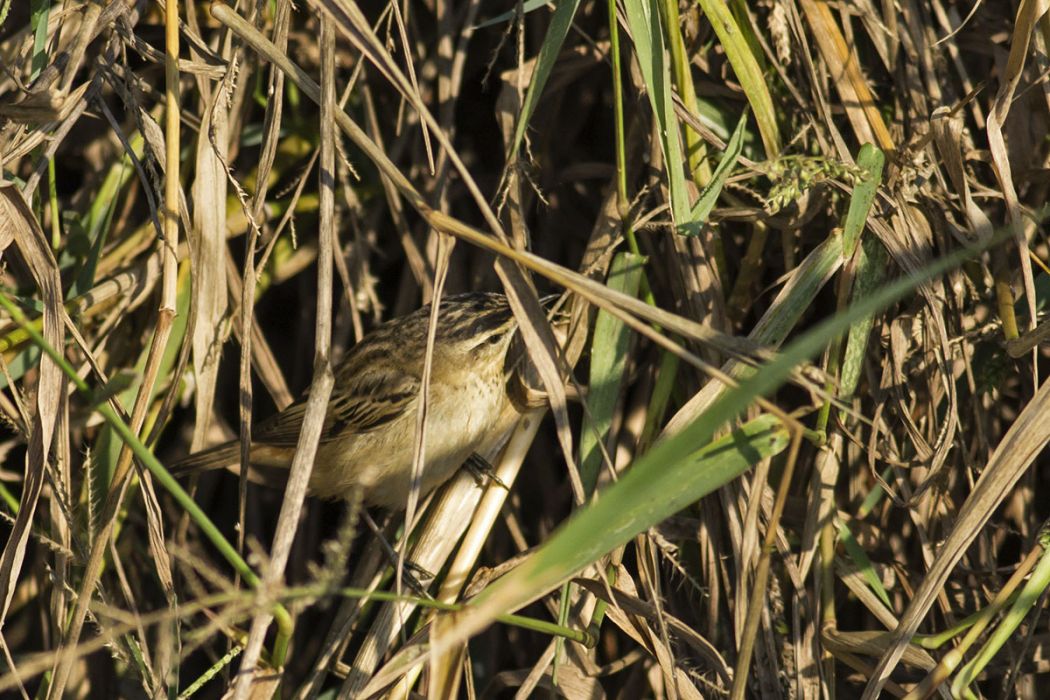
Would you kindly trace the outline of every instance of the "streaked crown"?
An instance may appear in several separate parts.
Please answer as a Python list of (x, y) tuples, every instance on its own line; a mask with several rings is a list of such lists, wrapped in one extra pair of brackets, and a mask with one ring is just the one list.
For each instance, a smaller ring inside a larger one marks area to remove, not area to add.
[[(470, 348), (479, 348), (489, 345), (498, 345), (516, 326), (516, 322), (506, 298), (501, 294), (478, 292), (451, 296), (442, 300), (438, 318), (437, 338), (450, 344), (465, 345)], [(419, 311), (429, 315), (430, 305), (424, 307)]]

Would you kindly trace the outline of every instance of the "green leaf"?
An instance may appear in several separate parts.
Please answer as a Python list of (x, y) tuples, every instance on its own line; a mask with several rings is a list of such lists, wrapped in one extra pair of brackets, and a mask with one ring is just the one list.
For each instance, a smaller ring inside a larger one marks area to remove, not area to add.
[[(484, 28), (509, 21), (516, 16), (518, 10), (514, 9), (503, 13), (480, 23), (473, 27), (475, 30)], [(526, 14), (543, 7), (551, 4), (551, 0), (527, 0), (522, 4), (521, 13)]]
[(736, 163), (742, 149), (747, 119), (747, 112), (741, 117), (729, 141), (718, 166), (715, 170), (709, 183), (692, 209), (691, 214), (692, 221), (702, 224), (706, 221), (718, 198), (724, 186), (726, 180)]
[(89, 399), (89, 406), (93, 410), (113, 397), (123, 393), (139, 383), (141, 376), (140, 372), (126, 369), (122, 369), (110, 377), (108, 381), (103, 387), (93, 390)]
[[(455, 632), (441, 639), (431, 652), (438, 653), (484, 628), (499, 615), (518, 608), (542, 596), (614, 548), (727, 481), (756, 460), (782, 450), (788, 439), (779, 423), (769, 415), (763, 416), (727, 437), (695, 453), (698, 445), (707, 445), (715, 431), (741, 414), (757, 396), (767, 396), (785, 383), (800, 364), (810, 359), (854, 322), (896, 301), (920, 284), (955, 267), (975, 254), (972, 248), (947, 255), (913, 275), (892, 282), (851, 307), (812, 328), (788, 346), (776, 358), (756, 371), (673, 435), (661, 441), (635, 462), (633, 467), (590, 506), (579, 512), (520, 566), (477, 596), (467, 610), (457, 613)], [(1008, 232), (982, 242), (986, 247), (1004, 239)]]
[(549, 77), (571, 25), (580, 0), (562, 0), (557, 5), (536, 61), (536, 66), (522, 105), (511, 144), (508, 149), (507, 162), (511, 162), (521, 145), (525, 131), (538, 103), (540, 95)]
[(855, 186), (843, 229), (844, 245), (844, 256), (851, 257), (862, 233), (879, 185), (880, 185), (885, 157), (881, 150), (870, 144), (864, 144), (858, 153), (857, 165), (863, 173), (859, 182)]

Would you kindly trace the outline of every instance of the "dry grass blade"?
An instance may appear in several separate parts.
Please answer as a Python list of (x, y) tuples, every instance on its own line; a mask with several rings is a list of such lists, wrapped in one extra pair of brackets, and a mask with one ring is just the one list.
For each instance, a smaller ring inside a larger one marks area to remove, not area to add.
[[(988, 117), (987, 126), (988, 139), (995, 170), (1006, 205), (1008, 225), (1012, 228), (1017, 246), (1029, 316), (1029, 330), (1035, 327), (1036, 311), (1036, 298), (1027, 239), (1023, 232), (1022, 215), (1003, 132), (1003, 128), (1013, 102), (1016, 89), (1022, 77), (1031, 40), (1036, 28), (1036, 22), (1042, 19), (1048, 10), (1046, 3), (1035, 0), (1024, 0), (1018, 7), (1006, 71)], [(1004, 331), (1008, 340), (1016, 339), (1020, 331), (1013, 317), (1013, 293), (1009, 289), (1009, 282), (1001, 277), (996, 291), (1000, 294), (1000, 311), (1003, 316)]]
[[(322, 20), (321, 31), (322, 70), (321, 111), (322, 119), (319, 178), (320, 204), (316, 319), (313, 376), (297, 446), (290, 469), (272, 546), (269, 566), (264, 575), (264, 586), (271, 590), (277, 590), (285, 578), (285, 569), (299, 524), (316, 453), (321, 440), (329, 401), (335, 382), (331, 364), (333, 255), (335, 228), (334, 206), (336, 134), (332, 114), (340, 109), (336, 101), (334, 77), (334, 32), (330, 22)], [(254, 616), (241, 662), (239, 675), (232, 697), (242, 700), (253, 692), (252, 685), (267, 629), (274, 617), (267, 611)], [(284, 659), (285, 650), (277, 650), (274, 655), (279, 659)]]
[(883, 681), (887, 678), (940, 592), (945, 581), (968, 547), (979, 534), (996, 509), (1050, 441), (1050, 381), (1046, 381), (1014, 422), (993, 453), (969, 496), (959, 511), (952, 529), (938, 551), (933, 565), (927, 573), (895, 630), (865, 692), (865, 698), (877, 697)]
[(894, 142), (877, 107), (875, 98), (860, 71), (857, 56), (850, 48), (833, 16), (827, 3), (816, 0), (800, 0), (805, 15), (812, 28), (814, 37), (828, 66), (858, 140), (862, 143), (872, 143), (887, 151), (894, 150)]
[(222, 323), (227, 311), (225, 232), (227, 189), (226, 163), (228, 147), (228, 85), (224, 82), (211, 93), (196, 145), (196, 176), (192, 190), (194, 227), (188, 238), (191, 245), (191, 264), (195, 272), (193, 283), (193, 312), (195, 319), (192, 341), (194, 374), (197, 384), (195, 399), (196, 419), (192, 442), (193, 449), (202, 449), (206, 443), (206, 432), (211, 421), (220, 355)]
[[(418, 697), (859, 697), (867, 683), (892, 695), (950, 693), (1037, 699), (1050, 674), (1042, 658), (1050, 620), (1038, 612), (1049, 579), (1045, 543), (1050, 305), (1050, 108), (1047, 0), (898, 2), (601, 0), (409, 3), (402, 0), (209, 3), (0, 1), (0, 181), (0, 305), (8, 312), (0, 326), (0, 690), (28, 698), (110, 694), (182, 697), (353, 697), (375, 690), (394, 700)], [(434, 298), (500, 291), (494, 314), (453, 304), (456, 332), (403, 319)], [(374, 473), (414, 469), (390, 514), (376, 507)], [(182, 482), (162, 465), (204, 463), (189, 450), (240, 437), (208, 454), (225, 466)], [(355, 450), (375, 438), (375, 459)]]
[[(628, 592), (614, 591), (614, 605), (607, 610), (610, 621), (632, 638), (658, 660), (665, 687), (664, 694), (668, 697), (677, 697), (691, 699), (698, 699), (703, 697), (685, 668), (674, 659), (670, 647), (657, 631), (663, 624), (673, 624), (673, 621), (662, 615), (654, 606), (644, 604), (633, 594), (634, 586), (628, 577), (618, 577), (618, 585), (624, 587)], [(593, 581), (588, 581), (588, 589), (595, 595), (600, 597), (607, 595), (604, 590), (599, 592)]]
[(718, 650), (686, 623), (671, 615), (662, 614), (652, 605), (618, 587), (612, 590), (613, 600), (609, 600), (609, 589), (593, 580), (587, 579), (578, 579), (574, 582), (590, 591), (594, 595), (615, 605), (621, 616), (634, 615), (646, 618), (655, 623), (662, 618), (676, 638), (689, 645), (709, 663), (711, 668), (718, 676), (723, 684), (727, 687), (731, 680), (731, 670)]
[[(49, 357), (43, 356), (40, 361), (28, 447), (25, 458), (23, 490), (16, 517), (0, 558), (0, 624), (6, 618), (19, 578), (34, 517), (49, 465), (49, 455), (64, 383), (61, 371)], [(53, 347), (63, 347), (63, 316), (61, 284), (56, 263), (41, 228), (19, 191), (10, 183), (0, 183), (0, 251), (7, 251), (12, 244), (16, 246), (23, 263), (28, 267), (44, 304), (43, 323), (44, 336)]]

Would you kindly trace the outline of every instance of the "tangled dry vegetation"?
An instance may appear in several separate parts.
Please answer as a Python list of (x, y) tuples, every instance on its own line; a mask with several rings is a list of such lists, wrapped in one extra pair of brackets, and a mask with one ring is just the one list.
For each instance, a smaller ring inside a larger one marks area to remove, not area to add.
[[(0, 691), (22, 697), (484, 696), (817, 698), (875, 696), (1046, 697), (1048, 547), (1047, 444), (1050, 432), (1046, 305), (1050, 292), (1047, 227), (1050, 14), (1041, 2), (734, 0), (518, 3), (323, 1), (161, 4), (134, 0), (0, 1), (0, 184), (3, 551), (0, 560)], [(415, 509), (408, 529), (399, 514), (370, 513), (403, 558), (395, 571), (357, 508), (250, 485), (225, 472), (175, 482), (162, 467), (193, 449), (235, 436), (325, 380), (315, 360), (339, 355), (378, 322), (429, 301), (438, 279), (446, 291), (514, 289), (545, 401), (490, 460), (511, 491), (463, 473)], [(568, 291), (560, 318), (571, 320), (559, 351), (529, 283), (542, 294)]]

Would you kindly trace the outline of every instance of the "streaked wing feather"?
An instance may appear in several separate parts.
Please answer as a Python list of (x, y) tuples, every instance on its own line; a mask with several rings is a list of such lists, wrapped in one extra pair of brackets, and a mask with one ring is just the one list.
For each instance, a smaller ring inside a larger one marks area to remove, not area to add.
[[(341, 392), (331, 397), (324, 422), (322, 442), (327, 442), (349, 434), (364, 433), (378, 428), (396, 419), (414, 406), (419, 392), (420, 382), (419, 378), (403, 372), (385, 371), (371, 371), (362, 374)], [(253, 436), (254, 441), (275, 445), (293, 445), (297, 442), (305, 412), (305, 397), (259, 425)]]

